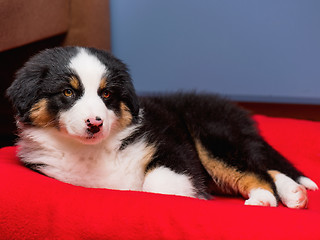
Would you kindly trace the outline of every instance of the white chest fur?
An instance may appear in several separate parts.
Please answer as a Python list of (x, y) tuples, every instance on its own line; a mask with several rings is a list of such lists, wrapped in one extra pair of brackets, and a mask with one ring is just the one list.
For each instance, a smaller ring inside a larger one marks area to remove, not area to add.
[(121, 134), (96, 145), (85, 145), (72, 141), (66, 137), (62, 137), (55, 129), (28, 129), (23, 132), (22, 140), (18, 143), (21, 147), (19, 155), (25, 161), (31, 163), (41, 163), (47, 165), (41, 171), (45, 174), (61, 181), (80, 186), (98, 188), (105, 188), (127, 190), (142, 190), (145, 174), (145, 169), (147, 164), (151, 159), (154, 153), (154, 148), (146, 143), (143, 138), (136, 142), (128, 146), (123, 150), (119, 151)]

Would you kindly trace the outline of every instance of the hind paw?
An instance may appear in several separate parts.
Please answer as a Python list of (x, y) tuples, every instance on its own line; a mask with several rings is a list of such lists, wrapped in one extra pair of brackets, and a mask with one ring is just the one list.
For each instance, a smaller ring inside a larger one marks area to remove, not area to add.
[(277, 207), (277, 201), (275, 197), (270, 191), (264, 189), (258, 188), (250, 191), (249, 195), (249, 199), (245, 201), (245, 205), (265, 206)]
[(298, 183), (302, 185), (309, 190), (314, 190), (312, 191), (318, 190), (318, 188), (317, 184), (310, 179), (306, 177), (301, 177), (298, 179)]
[(287, 189), (286, 193), (280, 194), (283, 196), (280, 196), (281, 200), (287, 207), (292, 208), (299, 208), (297, 209), (307, 208), (308, 201), (307, 192), (304, 186), (296, 184), (295, 186), (291, 186)]
[[(292, 179), (283, 174), (280, 173), (276, 175), (276, 180), (275, 182), (278, 193), (283, 204), (290, 208), (299, 208), (297, 209), (305, 208), (307, 207), (308, 201), (307, 193), (306, 188), (302, 185), (300, 185), (297, 183)], [(309, 182), (313, 183), (310, 179), (310, 182), (304, 181), (310, 184), (311, 187), (313, 185)]]

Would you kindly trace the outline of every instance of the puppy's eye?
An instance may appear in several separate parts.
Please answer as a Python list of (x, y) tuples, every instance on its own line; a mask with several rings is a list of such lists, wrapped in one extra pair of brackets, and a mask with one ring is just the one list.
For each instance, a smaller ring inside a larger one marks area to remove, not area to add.
[(72, 90), (70, 89), (65, 89), (63, 92), (63, 93), (66, 97), (70, 97), (74, 94)]
[(106, 91), (105, 90), (102, 94), (102, 96), (104, 99), (108, 99), (110, 96), (110, 92)]

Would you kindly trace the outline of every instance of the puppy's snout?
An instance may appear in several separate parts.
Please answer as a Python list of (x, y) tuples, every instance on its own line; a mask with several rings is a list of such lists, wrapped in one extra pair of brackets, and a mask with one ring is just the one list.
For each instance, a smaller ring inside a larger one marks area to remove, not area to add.
[(88, 129), (87, 129), (90, 133), (94, 134), (100, 131), (100, 130), (103, 125), (103, 121), (100, 117), (96, 117), (94, 118), (88, 118), (86, 121), (86, 122)]

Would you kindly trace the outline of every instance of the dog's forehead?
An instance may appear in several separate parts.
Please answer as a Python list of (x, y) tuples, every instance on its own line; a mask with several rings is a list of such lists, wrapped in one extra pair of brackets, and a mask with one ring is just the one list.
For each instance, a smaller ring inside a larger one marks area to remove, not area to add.
[(97, 89), (101, 86), (101, 82), (105, 80), (108, 75), (108, 71), (107, 66), (100, 61), (96, 56), (92, 54), (88, 51), (86, 49), (80, 48), (78, 52), (74, 57), (70, 59), (69, 68), (73, 70), (73, 72), (75, 72), (86, 89)]

